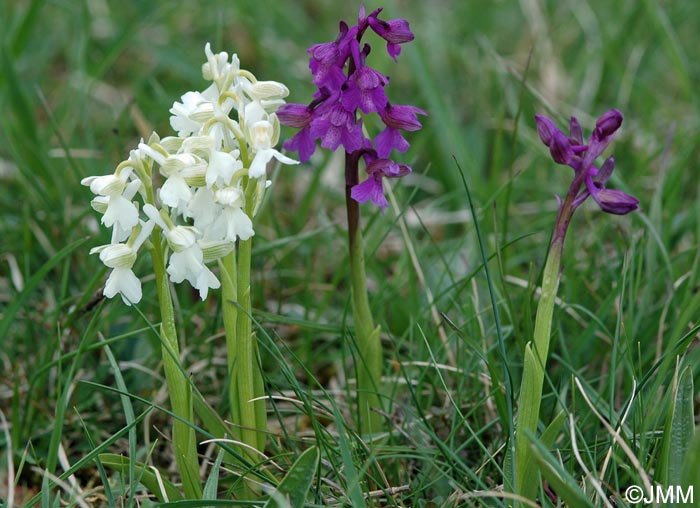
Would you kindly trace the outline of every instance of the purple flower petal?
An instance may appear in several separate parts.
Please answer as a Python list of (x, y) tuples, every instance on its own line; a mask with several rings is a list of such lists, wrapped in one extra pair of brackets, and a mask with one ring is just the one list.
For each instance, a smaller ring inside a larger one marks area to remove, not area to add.
[(410, 145), (402, 135), (400, 131), (394, 128), (388, 127), (375, 137), (375, 143), (378, 156), (383, 158), (389, 156), (392, 150), (396, 150), (402, 153), (406, 151), (410, 146)]
[(615, 160), (614, 156), (610, 156), (603, 164), (600, 168), (597, 173), (592, 179), (592, 181), (603, 186), (604, 186), (610, 177), (614, 169), (615, 165)]
[[(411, 146), (400, 131), (416, 131), (422, 127), (417, 115), (427, 115), (423, 109), (408, 105), (391, 106), (384, 90), (390, 78), (365, 64), (371, 49), (369, 45), (361, 43), (363, 36), (369, 27), (386, 41), (389, 54), (394, 58), (401, 50), (400, 45), (413, 40), (414, 36), (409, 27), (409, 23), (405, 19), (380, 20), (381, 7), (367, 15), (364, 6), (360, 6), (357, 26), (349, 26), (344, 22), (340, 22), (338, 35), (334, 41), (312, 45), (308, 51), (310, 57), (309, 66), (317, 89), (310, 104), (289, 104), (281, 106), (277, 112), (280, 123), (300, 130), (283, 145), (285, 149), (297, 151), (301, 161), (306, 161), (312, 156), (318, 139), (322, 147), (336, 151), (341, 145), (347, 153), (358, 152), (365, 159), (368, 174), (375, 174), (381, 184), (381, 177), (395, 178), (411, 172), (410, 166), (399, 165), (388, 159), (392, 151), (404, 152)], [(363, 116), (359, 112), (366, 115), (376, 111), (387, 127), (373, 140), (365, 138), (362, 129)], [(386, 207), (381, 188), (377, 191), (377, 184), (370, 182), (359, 189), (373, 190), (374, 201)]]
[(375, 32), (387, 42), (387, 53), (396, 61), (398, 56), (401, 52), (401, 44), (412, 41), (414, 36), (409, 27), (409, 23), (404, 19), (396, 19), (387, 21), (381, 20), (376, 16), (370, 16), (368, 19), (369, 24)]
[(368, 21), (373, 30), (381, 37), (388, 42), (394, 44), (401, 44), (414, 40), (414, 35), (411, 31), (407, 20), (399, 18), (387, 21), (381, 20), (376, 16), (374, 17), (370, 17)]
[(362, 147), (363, 138), (361, 124), (356, 122), (354, 115), (343, 108), (339, 101), (333, 106), (326, 113), (318, 118), (313, 119), (311, 125), (311, 136), (315, 139), (321, 139), (321, 146), (335, 151), (342, 144), (347, 152), (352, 152)]
[(290, 151), (298, 151), (300, 162), (307, 162), (313, 154), (316, 148), (316, 138), (312, 137), (310, 126), (301, 130), (283, 144), (284, 149)]
[(411, 172), (411, 168), (406, 165), (399, 164), (392, 160), (387, 158), (374, 158), (373, 161), (371, 157), (365, 159), (366, 161), (371, 160), (367, 165), (366, 172), (371, 175), (377, 175), (379, 174), (385, 177), (392, 178), (397, 178), (405, 175)]
[(397, 105), (387, 104), (385, 109), (379, 112), (384, 123), (389, 127), (396, 129), (400, 129), (408, 131), (416, 131), (422, 128), (422, 124), (418, 121), (417, 115), (427, 115), (426, 111), (411, 105)]
[(348, 80), (342, 93), (341, 98), (344, 108), (349, 111), (354, 111), (359, 108), (362, 112), (366, 114), (384, 109), (388, 102), (384, 89), (388, 82), (388, 78), (370, 67), (364, 66), (357, 69)]
[(313, 83), (320, 88), (325, 87), (335, 91), (339, 89), (346, 80), (343, 70), (350, 51), (350, 43), (354, 38), (357, 32), (357, 27), (349, 29), (345, 22), (341, 21), (340, 26), (339, 33), (335, 41), (317, 44), (310, 47), (307, 52), (312, 55), (309, 63), (309, 67), (314, 77)]
[(382, 182), (380, 174), (376, 174), (372, 175), (369, 175), (365, 181), (352, 187), (351, 192), (351, 196), (356, 202), (363, 203), (370, 201), (381, 208), (382, 208), (382, 213), (389, 205), (383, 192)]
[(281, 124), (287, 126), (297, 128), (303, 128), (309, 125), (312, 117), (312, 113), (309, 109), (309, 107), (303, 104), (288, 103), (282, 105), (277, 109), (276, 114)]

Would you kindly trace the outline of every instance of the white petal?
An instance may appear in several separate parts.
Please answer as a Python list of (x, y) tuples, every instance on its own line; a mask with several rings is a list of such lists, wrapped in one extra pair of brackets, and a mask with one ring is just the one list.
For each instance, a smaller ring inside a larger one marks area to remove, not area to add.
[(139, 151), (143, 157), (149, 157), (160, 165), (164, 164), (165, 157), (162, 153), (154, 149), (148, 145), (142, 142), (138, 146)]
[(273, 152), (274, 158), (281, 162), (281, 163), (289, 165), (294, 165), (299, 164), (299, 161), (290, 158), (286, 156), (280, 152), (276, 150), (273, 150)]
[(169, 264), (167, 270), (171, 280), (175, 283), (181, 283), (187, 277), (188, 271), (188, 263), (186, 251), (181, 253), (173, 253), (170, 257)]
[(103, 293), (106, 297), (110, 298), (114, 297), (117, 293), (121, 294), (123, 300), (126, 305), (140, 302), (142, 295), (141, 282), (130, 269), (115, 268), (111, 273), (107, 280)]
[(151, 219), (149, 222), (153, 221), (157, 225), (164, 231), (169, 231), (169, 226), (165, 222), (161, 216), (160, 213), (156, 207), (149, 203), (146, 203), (143, 207), (144, 213)]
[(249, 132), (249, 142), (255, 149), (260, 150), (268, 149), (272, 147), (272, 138), (274, 134), (274, 127), (267, 119), (262, 119), (246, 125), (250, 125)]
[(186, 206), (192, 196), (192, 191), (183, 178), (178, 176), (172, 176), (168, 177), (159, 191), (159, 197), (163, 203), (170, 207), (180, 207), (180, 205)]
[(258, 151), (255, 156), (253, 160), (249, 169), (249, 177), (254, 178), (258, 178), (263, 177), (266, 173), (266, 167), (267, 163), (271, 160), (274, 155), (275, 149), (264, 149)]
[(222, 185), (229, 185), (232, 177), (235, 171), (242, 168), (242, 162), (233, 157), (231, 154), (215, 150), (211, 154), (206, 175), (206, 183), (207, 187), (211, 187), (215, 183), (219, 183)]
[(227, 222), (227, 234), (226, 236), (229, 241), (235, 241), (237, 236), (242, 240), (246, 240), (250, 238), (254, 235), (254, 231), (251, 219), (244, 213), (242, 209), (237, 207), (235, 208), (229, 208), (225, 214)]
[(215, 289), (219, 288), (221, 284), (215, 275), (205, 265), (197, 276), (196, 283), (192, 285), (199, 291), (201, 300), (205, 300), (208, 294), (208, 289), (210, 288)]
[(99, 178), (99, 176), (91, 176), (81, 179), (81, 185), (90, 187), (92, 183), (95, 179)]
[(105, 226), (110, 227), (116, 224), (123, 230), (129, 230), (138, 224), (138, 210), (134, 203), (120, 195), (115, 196), (111, 196), (108, 203), (107, 209), (101, 220)]
[(221, 208), (215, 201), (214, 194), (210, 189), (203, 187), (196, 190), (192, 198), (188, 203), (187, 214), (194, 219), (194, 226), (206, 235), (208, 227), (215, 219), (219, 215)]
[(176, 252), (171, 255), (169, 265), (167, 270), (173, 282), (179, 283), (186, 279), (195, 287), (196, 277), (204, 267), (203, 260), (203, 255), (199, 246), (195, 244), (191, 247), (180, 252)]

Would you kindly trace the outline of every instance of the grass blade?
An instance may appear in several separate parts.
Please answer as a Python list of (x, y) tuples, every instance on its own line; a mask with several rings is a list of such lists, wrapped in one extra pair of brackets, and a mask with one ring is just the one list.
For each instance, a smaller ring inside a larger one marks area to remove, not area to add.
[[(104, 350), (114, 375), (117, 388), (125, 394), (120, 394), (120, 400), (122, 405), (127, 426), (131, 425), (135, 420), (135, 414), (130, 399), (126, 394), (128, 391), (119, 366), (109, 346), (105, 343)], [(129, 496), (127, 502), (127, 506), (133, 507), (134, 501), (133, 493), (134, 494), (136, 482), (134, 462), (130, 461), (129, 464), (128, 477), (130, 489), (129, 490)], [(136, 428), (132, 425), (128, 433), (129, 453), (131, 457), (136, 457)]]

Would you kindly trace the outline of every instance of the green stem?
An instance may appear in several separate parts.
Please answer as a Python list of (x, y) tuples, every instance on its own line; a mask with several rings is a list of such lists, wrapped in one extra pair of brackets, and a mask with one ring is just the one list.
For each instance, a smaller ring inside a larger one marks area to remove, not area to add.
[(351, 188), (358, 183), (358, 171), (359, 151), (351, 154), (346, 153), (346, 205), (348, 226), (349, 253), (351, 270), (352, 306), (359, 360), (357, 368), (357, 383), (358, 415), (361, 434), (371, 434), (381, 431), (381, 415), (372, 408), (381, 408), (379, 396), (383, 361), (379, 326), (375, 328), (368, 297), (364, 255), (364, 248), (360, 220), (359, 204), (351, 196)]
[(177, 416), (173, 423), (173, 440), (176, 462), (182, 481), (185, 494), (188, 499), (202, 499), (202, 490), (199, 475), (196, 435), (190, 423), (194, 418), (192, 391), (189, 379), (184, 374), (179, 358), (179, 347), (173, 306), (169, 283), (164, 264), (160, 233), (154, 231), (152, 256), (161, 314), (161, 339), (162, 357), (172, 412)]
[(561, 261), (567, 229), (574, 211), (574, 199), (580, 186), (575, 181), (564, 202), (560, 207), (543, 273), (541, 292), (536, 315), (533, 340), (527, 344), (525, 349), (523, 373), (519, 398), (515, 440), (516, 492), (529, 499), (535, 499), (538, 485), (538, 471), (535, 465), (529, 435), (536, 434), (542, 397), (545, 370), (550, 343), (553, 314), (560, 279)]
[[(254, 448), (263, 451), (265, 444), (266, 416), (264, 400), (250, 401), (265, 394), (259, 390), (262, 385), (262, 376), (260, 369), (259, 354), (255, 337), (252, 332), (251, 312), (252, 312), (250, 279), (252, 239), (239, 241), (237, 271), (237, 300), (241, 310), (238, 317), (236, 329), (237, 342), (236, 351), (237, 356), (234, 367), (235, 379), (238, 402), (239, 418), (238, 422), (241, 426), (241, 441)], [(260, 458), (247, 452), (252, 461)]]

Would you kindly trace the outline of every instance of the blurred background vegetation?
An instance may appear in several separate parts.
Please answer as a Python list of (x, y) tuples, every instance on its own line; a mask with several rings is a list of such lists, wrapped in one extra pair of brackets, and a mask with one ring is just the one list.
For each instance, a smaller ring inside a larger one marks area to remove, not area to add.
[[(391, 484), (412, 484), (414, 499), (446, 499), (455, 492), (498, 487), (505, 432), (493, 402), (490, 375), (501, 368), (495, 321), (469, 205), (455, 160), (464, 168), (493, 274), (509, 371), (517, 381), (522, 349), (531, 334), (538, 280), (556, 210), (555, 194), (565, 194), (571, 175), (569, 168), (555, 166), (537, 137), (532, 115), (547, 114), (564, 126), (571, 114), (580, 118), (587, 136), (598, 115), (615, 106), (626, 118), (612, 148), (618, 162), (612, 185), (641, 198), (641, 212), (624, 217), (609, 217), (590, 205), (578, 213), (568, 241), (545, 414), (561, 403), (571, 407), (571, 376), (583, 376), (612, 422), (638, 379), (655, 375), (649, 394), (666, 393), (677, 354), (682, 352), (698, 378), (698, 354), (685, 342), (681, 351), (673, 347), (699, 318), (698, 190), (700, 49), (697, 1), (388, 0), (384, 18), (408, 18), (416, 37), (394, 64), (375, 37), (370, 62), (392, 78), (386, 93), (394, 104), (414, 104), (428, 111), (422, 131), (410, 134), (411, 149), (401, 157), (415, 172), (393, 187), (398, 206), (384, 214), (365, 206), (371, 301), (389, 348), (386, 375), (396, 379), (388, 418), (412, 437), (401, 444), (404, 463), (390, 467)], [(186, 91), (202, 89), (203, 47), (210, 40), (213, 50), (238, 54), (242, 64), (259, 78), (283, 81), (291, 90), (289, 102), (308, 102), (312, 93), (306, 48), (335, 38), (339, 19), (355, 21), (359, 3), (324, 0), (279, 2), (252, 0), (193, 2), (1, 0), (0, 107), (0, 407), (10, 423), (0, 441), (23, 468), (20, 484), (33, 493), (58, 424), (69, 464), (124, 426), (118, 395), (78, 381), (114, 385), (96, 334), (109, 338), (131, 393), (164, 403), (158, 345), (142, 317), (119, 302), (99, 302), (105, 271), (88, 249), (110, 241), (89, 206), (90, 192), (78, 182), (87, 175), (108, 174), (151, 130), (170, 135), (168, 108)], [(270, 392), (337, 390), (342, 401), (352, 374), (343, 338), (349, 309), (341, 159), (320, 153), (307, 165), (278, 169), (256, 232), (254, 259), (256, 317), (269, 335), (261, 339)], [(207, 399), (225, 414), (225, 369), (218, 304), (212, 299), (203, 303), (185, 286), (177, 288), (187, 354), (185, 364)], [(276, 452), (297, 449), (312, 415), (280, 415)], [(665, 417), (665, 405), (634, 405), (635, 430), (653, 431)], [(593, 419), (582, 415), (581, 434), (596, 462), (600, 428)], [(143, 262), (145, 318), (156, 319), (155, 292)], [(144, 448), (166, 424), (163, 414), (153, 413), (142, 429)], [(655, 440), (640, 438), (639, 456), (653, 456)], [(152, 460), (167, 464), (167, 448), (159, 445)], [(669, 360), (653, 371), (657, 359)], [(92, 470), (83, 482), (95, 482)]]

